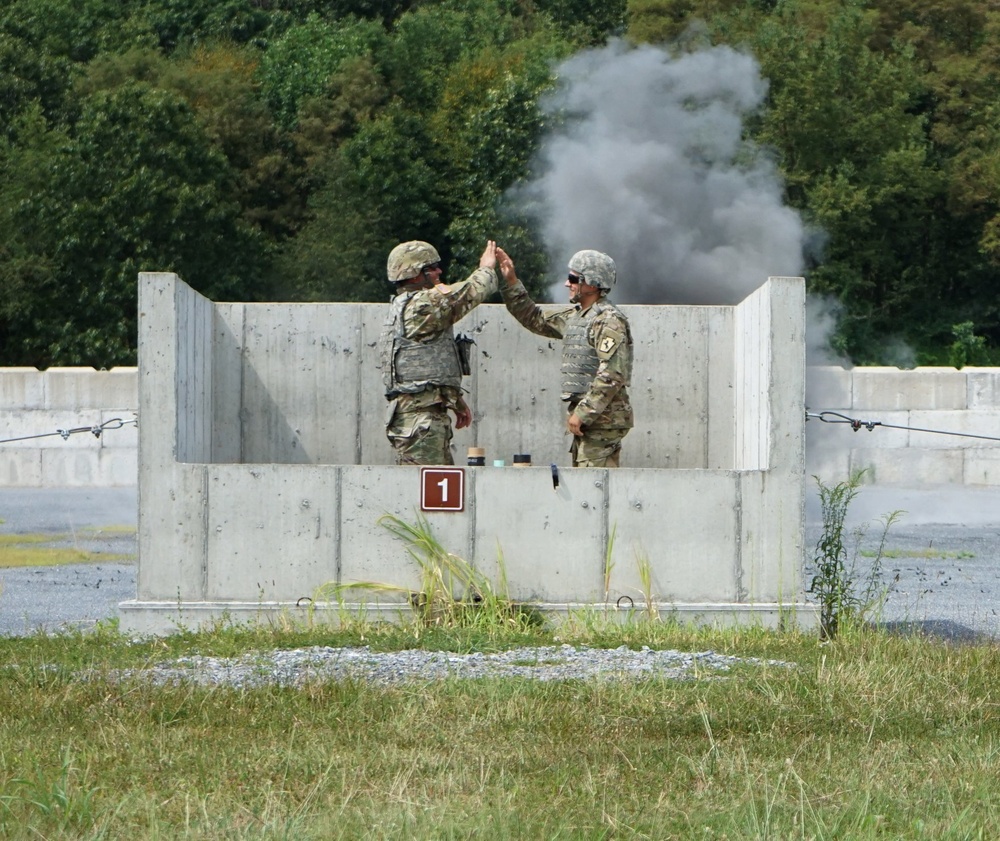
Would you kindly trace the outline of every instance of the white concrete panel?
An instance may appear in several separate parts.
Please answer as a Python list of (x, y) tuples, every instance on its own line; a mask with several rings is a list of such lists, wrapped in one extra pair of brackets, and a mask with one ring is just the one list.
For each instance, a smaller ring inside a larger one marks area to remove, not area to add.
[(674, 602), (707, 601), (731, 601), (737, 598), (736, 570), (740, 551), (737, 489), (737, 474), (730, 472), (690, 470), (662, 472), (628, 471), (610, 471), (608, 522), (615, 535), (610, 600), (613, 604), (620, 596), (628, 596), (639, 606), (644, 605), (646, 595), (640, 572), (640, 565), (648, 562), (651, 576), (653, 601)]
[(216, 304), (214, 323), (214, 351), (212, 357), (212, 459), (212, 463), (239, 463), (243, 461), (243, 425), (242, 421), (243, 381), (243, 328), (246, 306), (240, 303)]
[(148, 465), (142, 463), (140, 475), (138, 533), (139, 563), (137, 581), (137, 598), (142, 599), (175, 599), (179, 601), (204, 601), (207, 573), (206, 543), (207, 539), (207, 482), (205, 465), (180, 464), (157, 471), (153, 476), (148, 475)]
[(273, 465), (214, 465), (208, 469), (207, 555), (208, 565), (206, 595), (208, 599), (261, 600), (311, 598), (319, 586), (336, 581), (339, 526), (338, 469), (326, 466)]
[(707, 362), (708, 384), (708, 461), (705, 468), (726, 470), (735, 468), (735, 353), (734, 316), (732, 307), (715, 307), (706, 310), (708, 317), (708, 358)]
[(931, 450), (911, 447), (898, 449), (870, 449), (856, 448), (851, 451), (851, 473), (864, 469), (868, 470), (865, 480), (865, 484), (919, 486), (928, 482), (936, 484), (963, 483), (964, 469), (964, 453), (958, 449)]
[(122, 449), (101, 449), (99, 462), (101, 481), (101, 486), (133, 487), (137, 485), (138, 473), (138, 454), (137, 449)]
[(361, 344), (360, 308), (352, 305), (247, 304), (243, 380), (244, 461), (261, 463), (354, 464), (359, 456), (359, 394), (361, 369), (359, 348)]
[(735, 346), (736, 350), (734, 382), (735, 380), (735, 467), (742, 470), (755, 470), (766, 469), (768, 465), (770, 436), (769, 432), (770, 416), (766, 395), (770, 386), (771, 332), (770, 309), (767, 305), (768, 286), (760, 288), (748, 296), (734, 310)]
[(500, 580), (499, 555), (501, 551), (511, 597), (518, 601), (600, 602), (604, 597), (604, 566), (608, 524), (605, 504), (608, 469), (560, 469), (560, 488), (554, 490), (549, 466), (528, 467), (479, 468), (475, 478), (476, 515), (475, 522), (476, 565), (492, 581)]
[(834, 484), (847, 478), (850, 470), (850, 449), (838, 445), (843, 440), (838, 436), (827, 434), (822, 435), (824, 446), (819, 446), (813, 443), (816, 439), (810, 435), (813, 430), (811, 426), (807, 425), (807, 434), (809, 442), (806, 448), (805, 479), (807, 488), (811, 488), (816, 484), (813, 477), (817, 476), (826, 484)]
[(713, 308), (660, 306), (656, 307), (627, 306), (622, 308), (629, 319), (635, 343), (632, 397), (636, 426), (623, 445), (622, 467), (673, 468), (691, 468), (706, 467), (708, 459), (709, 402), (709, 348)]
[(965, 373), (953, 368), (925, 367), (911, 370), (884, 367), (853, 368), (854, 384), (853, 406), (871, 410), (954, 410), (967, 408), (967, 389)]
[(45, 448), (41, 452), (42, 485), (48, 487), (71, 486), (76, 487), (98, 485), (102, 484), (101, 477), (99, 450), (95, 448), (91, 450), (68, 449), (60, 450)]
[(93, 408), (135, 407), (136, 385), (136, 369), (126, 367), (103, 371), (82, 367), (51, 367), (44, 372), (46, 408), (56, 410), (75, 410)]
[[(340, 582), (344, 584), (360, 582), (387, 584), (416, 591), (420, 589), (421, 576), (418, 564), (410, 555), (406, 544), (392, 535), (378, 520), (387, 514), (415, 525), (421, 516), (420, 507), (421, 475), (419, 466), (346, 466), (341, 469), (341, 509)], [(471, 556), (472, 513), (468, 486), (465, 510), (460, 512), (428, 512), (423, 515), (435, 540), (447, 550), (468, 561)], [(403, 596), (382, 596), (381, 601), (393, 602), (406, 601)]]
[(977, 447), (964, 450), (962, 483), (969, 485), (986, 485), (995, 486), (1000, 485), (1000, 449), (982, 448)]
[(565, 434), (565, 407), (560, 398), (561, 387), (560, 368), (562, 352), (562, 340), (539, 337), (524, 328), (499, 304), (479, 306), (466, 321), (473, 321), (472, 334), (477, 343), (473, 348), (476, 360), (475, 388), (472, 406), (478, 424), (471, 439), (460, 441), (459, 457), (467, 453), (460, 447), (473, 445), (485, 448), (487, 460), (502, 459), (509, 465), (515, 452), (532, 454), (533, 463), (569, 466), (569, 442)]
[(841, 407), (851, 407), (853, 398), (853, 371), (837, 366), (809, 366), (806, 370), (806, 407), (812, 412), (816, 413)]
[(44, 408), (44, 374), (35, 368), (23, 367), (13, 367), (9, 368), (0, 368), (0, 406), (16, 412), (25, 410), (38, 409)]
[(28, 449), (16, 450), (4, 448), (0, 450), (0, 485), (11, 487), (38, 487), (43, 486), (42, 475), (42, 464), (41, 449)]
[(914, 411), (909, 414), (910, 431), (909, 436), (909, 446), (933, 449), (963, 449), (969, 447), (1000, 447), (1000, 427), (997, 413), (991, 412), (961, 411)]
[(767, 469), (772, 473), (801, 475), (804, 463), (805, 385), (805, 287), (802, 278), (771, 277), (764, 288), (767, 292), (766, 305), (770, 311), (769, 321), (770, 337), (766, 366), (769, 371), (767, 388), (762, 396), (768, 412), (767, 427), (763, 433), (768, 436)]
[(739, 576), (741, 600), (753, 603), (779, 603), (789, 605), (801, 598), (804, 545), (805, 492), (801, 474), (785, 473), (778, 471), (747, 471), (739, 475), (740, 486), (739, 503), (741, 514), (741, 552)]
[(971, 410), (980, 410), (1000, 412), (1000, 370), (993, 368), (965, 368), (960, 372), (966, 376), (967, 388), (967, 407)]
[(176, 316), (176, 383), (177, 421), (177, 460), (186, 462), (203, 463), (210, 461), (212, 450), (212, 377), (214, 304), (185, 284), (178, 284), (176, 288), (175, 306)]

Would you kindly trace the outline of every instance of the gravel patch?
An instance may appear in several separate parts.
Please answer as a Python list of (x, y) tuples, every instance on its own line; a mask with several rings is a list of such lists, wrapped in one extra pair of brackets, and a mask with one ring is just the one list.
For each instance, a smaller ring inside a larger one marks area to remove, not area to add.
[(634, 681), (649, 679), (712, 679), (724, 674), (737, 663), (764, 666), (789, 666), (782, 661), (735, 657), (708, 651), (692, 653), (673, 650), (631, 649), (624, 646), (612, 650), (565, 645), (523, 648), (496, 653), (458, 653), (415, 650), (380, 653), (365, 647), (351, 648), (319, 647), (253, 653), (236, 658), (188, 657), (138, 670), (125, 670), (116, 674), (122, 678), (145, 678), (158, 686), (191, 684), (242, 689), (271, 685), (298, 687), (317, 681), (351, 680), (382, 684), (437, 681), (445, 679), (520, 678), (542, 681), (591, 680)]

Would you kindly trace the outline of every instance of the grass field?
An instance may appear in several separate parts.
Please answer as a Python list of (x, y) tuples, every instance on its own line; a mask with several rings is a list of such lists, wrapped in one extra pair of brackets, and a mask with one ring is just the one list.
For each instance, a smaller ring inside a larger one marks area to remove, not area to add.
[[(220, 627), (208, 632), (132, 642), (110, 625), (84, 635), (0, 639), (0, 836), (6, 839), (73, 838), (323, 839), (338, 838), (964, 839), (1000, 837), (1000, 698), (1000, 657), (994, 644), (961, 645), (844, 627), (831, 643), (799, 632), (693, 630), (650, 620), (622, 626), (595, 617), (573, 619), (556, 630), (441, 629), (357, 624), (339, 631)], [(115, 672), (194, 654), (223, 655), (313, 645), (366, 645), (383, 651), (413, 648), (486, 651), (554, 642), (606, 647), (643, 645), (786, 661), (792, 668), (746, 663), (725, 674), (684, 680), (538, 682), (524, 679), (441, 680), (380, 686), (363, 680), (314, 682), (301, 689), (266, 687), (244, 690), (178, 685), (157, 688), (140, 676), (122, 681)]]

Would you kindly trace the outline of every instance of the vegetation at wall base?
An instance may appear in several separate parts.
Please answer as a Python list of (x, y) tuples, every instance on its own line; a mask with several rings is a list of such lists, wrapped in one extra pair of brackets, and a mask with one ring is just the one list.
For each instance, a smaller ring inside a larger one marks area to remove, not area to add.
[(815, 548), (812, 564), (815, 571), (807, 591), (817, 598), (820, 608), (820, 631), (822, 639), (831, 639), (836, 636), (843, 620), (866, 621), (875, 619), (887, 596), (881, 577), (881, 563), (886, 554), (886, 541), (890, 528), (902, 517), (903, 511), (892, 511), (882, 519), (880, 537), (877, 547), (871, 555), (868, 568), (862, 576), (858, 571), (858, 558), (861, 554), (861, 542), (869, 528), (868, 524), (848, 532), (846, 522), (850, 505), (858, 493), (867, 471), (855, 471), (848, 479), (829, 486), (814, 476), (819, 492), (822, 522), (822, 532)]
[[(585, 636), (541, 630), (488, 641), (491, 647), (558, 644), (668, 648), (780, 660), (792, 667), (747, 662), (726, 674), (683, 680), (600, 680), (549, 682), (514, 679), (415, 681), (390, 686), (360, 680), (312, 682), (299, 689), (270, 686), (239, 690), (180, 684), (158, 687), (138, 675), (122, 680), (116, 670), (198, 655), (226, 656), (274, 648), (361, 645), (390, 650), (414, 647), (413, 628), (359, 626), (338, 631), (265, 630), (222, 626), (204, 633), (132, 641), (108, 626), (90, 633), (0, 640), (0, 832), (6, 838), (423, 838), (478, 837), (559, 838), (989, 838), (1000, 834), (1000, 803), (994, 786), (1000, 658), (996, 644), (954, 646), (932, 638), (892, 636), (845, 622), (833, 642), (821, 643), (814, 635), (747, 629), (718, 631), (641, 621), (590, 628)], [(469, 629), (422, 629), (420, 644), (461, 652), (478, 645)]]
[(535, 296), (547, 294), (549, 259), (533, 219), (503, 207), (504, 192), (531, 177), (532, 160), (549, 123), (538, 102), (555, 84), (560, 60), (614, 38), (681, 51), (725, 44), (753, 54), (770, 86), (764, 107), (744, 128), (749, 140), (771, 153), (789, 205), (800, 213), (809, 230), (806, 276), (809, 291), (833, 302), (840, 313), (833, 348), (856, 364), (1000, 364), (1000, 304), (995, 293), (1000, 263), (1000, 130), (995, 115), (1000, 10), (984, 0), (621, 0), (435, 0), (238, 2), (143, 0), (10, 0), (0, 11), (0, 151), (0, 365), (112, 367), (136, 362), (136, 281), (140, 271), (175, 271), (213, 300), (380, 301), (385, 299), (384, 257), (395, 242), (416, 237), (434, 241), (448, 263), (449, 281), (472, 270), (487, 234), (511, 249)]

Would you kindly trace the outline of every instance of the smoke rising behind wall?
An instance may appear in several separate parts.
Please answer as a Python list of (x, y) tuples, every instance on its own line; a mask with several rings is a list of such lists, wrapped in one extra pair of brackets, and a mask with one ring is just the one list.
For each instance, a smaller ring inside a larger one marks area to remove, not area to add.
[[(655, 46), (632, 48), (618, 40), (603, 48), (579, 53), (558, 67), (559, 86), (543, 105), (557, 126), (544, 141), (535, 163), (536, 177), (511, 197), (539, 220), (555, 278), (560, 276), (571, 254), (587, 247), (610, 253), (619, 267), (615, 301), (640, 304), (735, 304), (772, 276), (802, 275), (804, 227), (796, 211), (782, 204), (782, 183), (768, 155), (742, 138), (743, 119), (761, 106), (768, 88), (753, 58), (728, 47), (717, 47), (675, 57)], [(565, 301), (565, 291), (553, 287), (553, 300)]]

